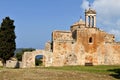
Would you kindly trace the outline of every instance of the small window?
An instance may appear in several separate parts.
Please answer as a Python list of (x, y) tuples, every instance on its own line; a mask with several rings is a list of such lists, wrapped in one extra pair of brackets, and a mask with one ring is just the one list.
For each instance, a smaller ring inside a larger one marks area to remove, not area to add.
[(93, 43), (92, 37), (89, 38), (89, 43)]
[(74, 42), (70, 42), (73, 44), (74, 44)]
[(73, 56), (71, 55), (70, 53), (69, 57)]

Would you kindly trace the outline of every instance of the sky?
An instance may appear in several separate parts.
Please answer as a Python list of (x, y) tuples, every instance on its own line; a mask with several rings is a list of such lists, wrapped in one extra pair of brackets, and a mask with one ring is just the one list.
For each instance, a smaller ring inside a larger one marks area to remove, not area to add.
[(84, 21), (84, 13), (85, 9), (88, 9), (90, 3), (92, 8), (96, 10), (97, 14), (97, 27), (109, 33), (117, 35), (116, 36), (116, 40), (119, 41), (120, 39), (120, 0), (9, 0), (11, 1), (5, 0), (0, 0), (0, 22), (2, 22), (2, 19), (8, 16), (12, 19), (14, 20), (14, 25), (16, 26), (15, 31), (17, 37), (16, 40), (16, 47), (19, 48), (29, 48), (44, 49), (45, 44), (47, 41), (51, 41), (51, 33), (55, 30), (70, 30), (70, 26), (76, 22), (79, 21), (81, 15)]

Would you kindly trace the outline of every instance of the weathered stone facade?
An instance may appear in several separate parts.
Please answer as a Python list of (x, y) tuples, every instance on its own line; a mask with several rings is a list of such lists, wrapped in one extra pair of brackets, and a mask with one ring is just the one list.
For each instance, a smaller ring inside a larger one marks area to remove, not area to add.
[(13, 68), (19, 68), (19, 62), (18, 61), (8, 60), (6, 62), (6, 67)]
[(35, 67), (35, 57), (38, 55), (43, 55), (43, 66), (48, 67), (48, 66), (52, 66), (52, 52), (48, 51), (40, 50), (34, 50), (36, 51), (29, 52), (25, 52), (23, 56), (22, 55), (22, 59), (21, 68), (28, 68)]
[[(85, 11), (85, 21), (82, 20), (82, 19), (71, 26), (70, 31), (53, 31), (52, 36), (52, 41), (47, 43), (46, 42), (45, 50), (43, 55), (47, 55), (46, 58), (47, 60), (44, 61), (46, 67), (48, 62), (49, 64), (48, 66), (57, 66), (74, 65), (85, 65), (89, 64), (94, 65), (116, 65), (120, 64), (120, 43), (115, 42), (115, 38), (113, 34), (109, 34), (103, 31), (96, 27), (96, 11), (90, 8), (89, 9)], [(31, 57), (36, 54), (34, 52), (30, 54), (28, 55), (31, 56)], [(25, 55), (28, 53), (25, 53), (23, 57), (25, 56), (26, 60), (27, 59)], [(49, 62), (49, 60), (51, 60), (50, 64)], [(29, 59), (28, 62), (30, 62), (31, 63)], [(31, 61), (35, 62), (34, 60)], [(51, 55), (48, 55), (49, 54)]]
[(13, 68), (19, 68), (20, 65), (18, 64), (20, 64), (18, 60), (17, 59), (12, 57), (11, 59), (6, 61), (6, 67)]
[(0, 61), (0, 66), (3, 66), (3, 64), (1, 60)]

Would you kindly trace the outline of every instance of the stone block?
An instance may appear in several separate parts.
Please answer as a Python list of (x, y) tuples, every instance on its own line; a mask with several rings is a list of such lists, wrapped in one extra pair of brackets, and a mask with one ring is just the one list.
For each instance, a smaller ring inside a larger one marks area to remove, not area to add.
[(17, 61), (7, 60), (6, 63), (6, 67), (11, 68), (19, 68), (19, 62)]

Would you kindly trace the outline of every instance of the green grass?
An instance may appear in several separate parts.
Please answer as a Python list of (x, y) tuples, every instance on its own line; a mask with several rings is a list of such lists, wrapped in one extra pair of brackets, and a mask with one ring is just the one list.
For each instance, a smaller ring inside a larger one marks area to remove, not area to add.
[(1, 69), (4, 67), (0, 66), (0, 70)]
[(66, 66), (62, 67), (46, 67), (48, 68), (42, 67), (29, 68), (25, 69), (18, 69), (6, 68), (2, 68), (1, 66), (0, 71), (0, 80), (120, 80), (120, 66)]
[(108, 66), (104, 65), (100, 65), (102, 66), (71, 66), (57, 67), (49, 67), (46, 69), (50, 69), (61, 70), (74, 71), (85, 72), (98, 73), (106, 73), (106, 74), (110, 73), (114, 73), (114, 71), (112, 70), (119, 69), (120, 69), (120, 66), (114, 66), (108, 65), (110, 66), (106, 65)]

